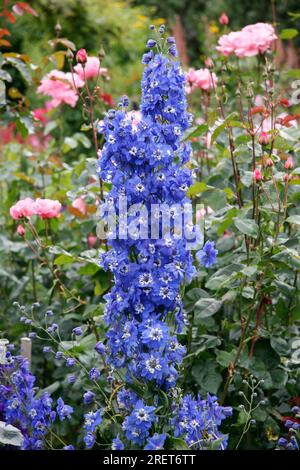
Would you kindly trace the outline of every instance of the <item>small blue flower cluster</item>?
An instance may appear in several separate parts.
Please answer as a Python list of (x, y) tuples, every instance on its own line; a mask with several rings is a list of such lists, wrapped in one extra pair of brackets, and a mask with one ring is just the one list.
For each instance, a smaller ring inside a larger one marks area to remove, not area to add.
[(300, 450), (300, 409), (298, 406), (294, 406), (291, 411), (295, 415), (290, 418), (285, 420), (285, 427), (288, 428), (288, 433), (287, 437), (280, 437), (277, 443), (277, 450)]
[[(118, 394), (118, 404), (121, 411), (124, 410), (129, 413), (123, 422), (122, 427), (126, 439), (129, 443), (143, 447), (147, 450), (154, 450), (163, 449), (164, 442), (166, 438), (166, 434), (161, 434), (155, 433), (150, 437), (150, 432), (152, 425), (158, 421), (157, 417), (155, 415), (155, 406), (147, 406), (144, 401), (138, 398), (136, 394), (130, 390), (123, 388)], [(113, 442), (113, 449), (118, 450), (124, 449), (124, 444), (118, 435)]]
[[(132, 377), (146, 381), (152, 381), (160, 387), (169, 388), (175, 385), (178, 373), (174, 365), (180, 363), (186, 349), (178, 343), (176, 333), (181, 330), (185, 321), (183, 313), (180, 289), (185, 281), (190, 281), (195, 272), (191, 253), (187, 248), (187, 242), (197, 237), (193, 223), (186, 224), (183, 236), (179, 236), (173, 231), (177, 214), (171, 213), (167, 233), (161, 233), (161, 225), (159, 237), (151, 238), (151, 220), (147, 224), (149, 230), (145, 238), (137, 236), (120, 237), (121, 223), (120, 198), (126, 196), (128, 204), (146, 208), (149, 215), (154, 206), (164, 204), (180, 212), (188, 201), (186, 193), (192, 182), (191, 172), (184, 164), (189, 160), (191, 148), (189, 143), (181, 143), (180, 139), (189, 125), (190, 117), (186, 112), (186, 102), (184, 89), (185, 77), (178, 63), (161, 54), (153, 55), (145, 69), (142, 84), (142, 120), (136, 126), (125, 110), (128, 100), (123, 98), (120, 111), (109, 110), (101, 128), (106, 140), (99, 163), (99, 176), (105, 181), (113, 184), (101, 212), (108, 215), (111, 205), (117, 213), (119, 237), (109, 237), (110, 250), (101, 256), (101, 266), (114, 274), (114, 284), (109, 294), (105, 296), (107, 302), (105, 319), (109, 328), (108, 337), (111, 364), (116, 367), (126, 367), (128, 380)], [(141, 209), (137, 216), (128, 214), (128, 228), (145, 216)]]
[(10, 352), (6, 352), (5, 362), (0, 364), (0, 420), (2, 419), (8, 424), (10, 424), (21, 430), (24, 437), (22, 447), (23, 450), (39, 450), (44, 448), (44, 441), (57, 415), (61, 421), (70, 418), (73, 411), (72, 407), (65, 404), (60, 397), (57, 402), (56, 412), (53, 408), (53, 401), (49, 394), (45, 392), (41, 397), (37, 398), (34, 386), (35, 382), (35, 377), (30, 373), (28, 361), (21, 356), (12, 356)]
[[(172, 420), (172, 424), (175, 430), (174, 434), (176, 437), (183, 436), (189, 447), (200, 450), (207, 450), (211, 449), (218, 450), (224, 450), (227, 446), (228, 436), (219, 432), (218, 427), (224, 419), (232, 415), (232, 408), (220, 406), (217, 401), (217, 397), (207, 394), (206, 400), (198, 396), (197, 401), (190, 395), (186, 395), (179, 404), (174, 408), (174, 416)], [(217, 449), (212, 446), (215, 441), (217, 445)]]
[(85, 432), (84, 441), (87, 449), (91, 449), (93, 446), (95, 442), (95, 435), (97, 428), (101, 423), (102, 422), (103, 408), (102, 410), (101, 408), (94, 411), (87, 412), (84, 416), (85, 419), (84, 424), (84, 428)]

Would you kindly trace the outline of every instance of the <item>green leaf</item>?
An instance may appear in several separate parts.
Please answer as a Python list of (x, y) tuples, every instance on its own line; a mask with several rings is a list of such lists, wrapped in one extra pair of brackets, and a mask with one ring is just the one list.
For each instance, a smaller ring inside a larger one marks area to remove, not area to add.
[(202, 182), (196, 182), (190, 187), (187, 193), (188, 198), (189, 197), (192, 197), (204, 192), (205, 191), (209, 188), (208, 187), (206, 183)]
[(185, 136), (183, 140), (185, 141), (199, 136), (203, 134), (208, 131), (208, 125), (206, 124), (202, 124), (200, 125), (192, 130), (192, 131)]
[(6, 57), (5, 60), (16, 68), (21, 75), (28, 84), (29, 84), (33, 81), (32, 80), (31, 72), (28, 66), (21, 60), (15, 57)]
[(16, 121), (16, 126), (18, 131), (19, 131), (23, 138), (27, 137), (30, 134), (34, 134), (34, 127), (33, 122), (31, 117), (27, 116), (20, 116)]
[(217, 394), (219, 387), (223, 380), (221, 374), (216, 370), (216, 366), (215, 361), (208, 359), (210, 360), (203, 360), (196, 363), (192, 368), (192, 375), (197, 383), (201, 389), (205, 391), (213, 394)]
[(100, 267), (95, 264), (91, 263), (88, 263), (84, 266), (80, 267), (79, 272), (80, 274), (85, 275), (93, 275), (98, 271), (100, 270)]
[(222, 305), (222, 302), (213, 298), (201, 298), (201, 299), (197, 301), (194, 308), (195, 312), (195, 322), (197, 325), (197, 320), (209, 317), (213, 315), (219, 311)]
[(71, 150), (75, 149), (78, 145), (78, 141), (75, 139), (71, 137), (66, 137), (64, 140), (62, 147), (62, 149), (63, 153), (67, 153)]
[(2, 69), (0, 69), (0, 79), (6, 81), (10, 82), (12, 81), (12, 77), (11, 76), (6, 70)]
[(1, 79), (0, 82), (0, 107), (5, 106), (6, 102), (6, 89), (5, 84)]
[(283, 250), (277, 253), (270, 258), (273, 260), (279, 261), (294, 269), (300, 269), (300, 257), (297, 251), (293, 249), (290, 249), (285, 247)]
[(285, 339), (281, 337), (271, 336), (270, 342), (271, 346), (275, 352), (281, 356), (285, 356), (289, 354), (289, 347), (286, 340)]
[(289, 224), (293, 224), (300, 225), (300, 216), (298, 215), (293, 215), (289, 216), (286, 220), (286, 222), (291, 223)]
[(232, 276), (234, 276), (239, 272), (245, 267), (243, 264), (237, 263), (233, 263), (220, 269), (209, 278), (205, 286), (208, 289), (213, 290), (217, 290), (223, 286), (221, 285), (228, 283), (232, 278)]
[(45, 126), (44, 131), (44, 135), (47, 136), (49, 134), (57, 127), (58, 123), (55, 121), (49, 121)]
[(185, 450), (189, 449), (189, 448), (187, 444), (183, 439), (173, 437), (169, 439), (168, 440), (168, 448), (172, 449), (173, 450)]
[(284, 40), (287, 40), (292, 39), (298, 35), (299, 34), (297, 30), (296, 29), (288, 28), (287, 29), (283, 29), (280, 33), (279, 37)]
[(23, 436), (20, 430), (13, 426), (2, 421), (0, 421), (0, 443), (6, 445), (11, 445), (16, 447), (20, 447), (22, 445), (23, 441)]
[(184, 300), (184, 307), (187, 312), (191, 312), (193, 309), (195, 304), (198, 300), (202, 298), (209, 297), (209, 293), (204, 290), (205, 289), (197, 288), (193, 288), (191, 289), (185, 293)]
[(217, 363), (224, 367), (228, 367), (230, 363), (232, 363), (234, 360), (236, 355), (236, 351), (234, 350), (230, 351), (232, 352), (222, 351), (218, 351), (216, 358)]
[(244, 234), (252, 237), (253, 238), (257, 238), (259, 233), (259, 228), (255, 221), (251, 219), (243, 219), (237, 218), (234, 220), (234, 224), (238, 230)]
[(214, 143), (217, 138), (228, 126), (237, 127), (243, 127), (242, 124), (234, 120), (238, 115), (238, 113), (237, 112), (233, 112), (218, 126), (213, 130), (211, 138), (211, 144)]
[(54, 263), (54, 264), (58, 265), (62, 265), (69, 264), (75, 261), (74, 257), (70, 256), (71, 255), (62, 254), (55, 258)]
[(215, 439), (215, 440), (209, 442), (208, 449), (209, 451), (220, 450), (224, 450), (224, 446), (222, 446), (222, 444), (227, 436), (228, 435), (224, 435), (223, 437)]
[(276, 368), (276, 369), (270, 371), (271, 376), (274, 388), (281, 390), (285, 387), (286, 384), (288, 379), (288, 372), (280, 368)]

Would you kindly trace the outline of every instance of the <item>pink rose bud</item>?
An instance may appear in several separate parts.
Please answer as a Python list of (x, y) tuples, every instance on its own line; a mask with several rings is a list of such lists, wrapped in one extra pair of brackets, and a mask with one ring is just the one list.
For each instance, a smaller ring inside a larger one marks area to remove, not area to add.
[(24, 227), (20, 224), (20, 226), (19, 224), (17, 228), (17, 232), (22, 238), (25, 234), (25, 230)]
[(291, 176), (291, 174), (290, 176), (287, 172), (284, 176), (284, 181), (287, 182), (288, 182)]
[(260, 169), (255, 169), (253, 173), (253, 180), (257, 182), (261, 181), (262, 179), (262, 175)]
[(268, 134), (264, 131), (263, 131), (260, 136), (259, 139), (259, 143), (262, 145), (267, 145), (269, 142), (269, 138)]
[(292, 158), (290, 157), (288, 157), (284, 165), (285, 169), (292, 169), (294, 167), (294, 163)]
[(87, 241), (89, 248), (93, 248), (96, 244), (97, 240), (97, 237), (94, 235), (90, 234), (89, 236), (88, 234)]
[(268, 158), (266, 162), (267, 167), (272, 167), (274, 164), (273, 160), (270, 158)]
[(213, 65), (213, 60), (209, 57), (208, 56), (205, 60), (205, 65), (208, 69), (213, 68), (214, 64)]
[(83, 49), (79, 49), (76, 54), (76, 58), (77, 62), (81, 64), (85, 64), (87, 62), (87, 58), (88, 58), (86, 50), (82, 48)]
[(80, 197), (76, 199), (72, 202), (72, 207), (79, 211), (82, 215), (86, 215), (87, 213), (87, 206), (85, 202), (83, 197)]
[(220, 17), (219, 19), (219, 23), (222, 25), (227, 25), (229, 23), (229, 19), (226, 13), (223, 12)]

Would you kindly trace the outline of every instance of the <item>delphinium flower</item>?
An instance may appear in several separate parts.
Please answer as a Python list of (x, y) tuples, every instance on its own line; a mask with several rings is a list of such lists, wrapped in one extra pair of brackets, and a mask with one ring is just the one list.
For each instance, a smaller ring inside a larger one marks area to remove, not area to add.
[(155, 433), (152, 437), (148, 438), (146, 446), (143, 448), (146, 450), (158, 450), (163, 449), (164, 443), (166, 438), (166, 434), (161, 434)]
[(294, 406), (292, 409), (293, 416), (289, 416), (284, 418), (284, 422), (285, 426), (288, 430), (288, 433), (286, 437), (279, 437), (277, 444), (277, 450), (300, 450), (300, 409), (298, 406)]
[[(160, 26), (157, 39), (146, 43), (151, 50), (142, 57), (145, 68), (142, 81), (141, 119), (136, 122), (127, 110), (128, 98), (122, 97), (119, 111), (109, 110), (98, 130), (104, 133), (105, 143), (99, 159), (99, 177), (110, 184), (111, 188), (101, 208), (101, 217), (108, 222), (111, 212), (116, 214), (117, 228), (109, 227), (108, 236), (109, 251), (100, 255), (100, 265), (113, 273), (113, 288), (105, 297), (107, 303), (104, 318), (108, 328), (107, 361), (111, 368), (120, 369), (128, 386), (117, 393), (117, 401), (120, 412), (124, 419), (120, 433), (113, 441), (112, 449), (130, 448), (163, 449), (167, 433), (153, 433), (159, 429), (159, 418), (156, 414), (159, 398), (157, 389), (165, 389), (168, 393), (176, 384), (179, 366), (185, 353), (185, 347), (178, 342), (178, 335), (187, 323), (182, 306), (181, 291), (185, 283), (191, 280), (195, 272), (189, 244), (199, 242), (199, 235), (191, 220), (186, 221), (183, 209), (190, 205), (186, 193), (192, 182), (192, 174), (187, 166), (191, 153), (191, 145), (181, 139), (191, 122), (191, 117), (186, 111), (185, 85), (187, 80), (176, 58), (176, 48), (173, 38), (163, 39), (164, 28)], [(225, 416), (225, 408), (219, 407), (215, 399), (211, 399), (208, 412), (199, 398), (195, 405), (198, 418), (209, 422), (206, 428), (218, 434), (217, 427)], [(151, 387), (152, 401), (140, 397), (128, 387), (135, 380)], [(158, 233), (153, 237), (151, 208), (163, 205), (168, 208), (169, 219), (167, 225), (163, 226), (161, 210), (154, 211), (154, 219), (158, 220)], [(210, 266), (215, 260), (217, 252), (212, 244), (203, 248), (208, 259), (205, 264)], [(126, 197), (129, 208), (126, 226), (122, 205)], [(95, 350), (100, 354), (104, 353), (103, 343), (97, 343)], [(170, 435), (175, 434), (167, 417), (165, 423), (170, 429)], [(139, 208), (136, 215), (129, 209), (134, 205)], [(178, 232), (177, 220), (181, 222), (182, 231)], [(92, 436), (87, 436), (88, 445), (92, 445)]]
[(108, 326), (109, 361), (114, 367), (126, 369), (126, 380), (137, 379), (145, 382), (150, 381), (159, 386), (167, 389), (175, 385), (178, 374), (177, 367), (185, 353), (185, 348), (178, 343), (176, 333), (181, 331), (185, 321), (179, 292), (184, 283), (190, 281), (194, 273), (191, 252), (187, 249), (188, 233), (191, 239), (195, 234), (193, 225), (180, 236), (176, 233), (175, 226), (176, 212), (183, 219), (183, 207), (189, 202), (186, 193), (192, 182), (191, 172), (185, 165), (189, 160), (191, 149), (190, 143), (180, 141), (192, 118), (186, 113), (185, 76), (177, 60), (172, 59), (176, 51), (173, 42), (161, 37), (160, 41), (168, 51), (167, 55), (154, 53), (155, 41), (148, 44), (150, 52), (144, 55), (143, 61), (146, 65), (142, 81), (141, 120), (133, 125), (133, 118), (126, 110), (128, 99), (122, 98), (119, 111), (109, 110), (100, 129), (106, 140), (99, 162), (99, 177), (113, 185), (101, 210), (104, 216), (112, 206), (121, 216), (120, 197), (126, 196), (128, 205), (138, 204), (147, 209), (149, 215), (154, 204), (164, 204), (170, 208), (170, 218), (167, 233), (163, 233), (160, 222), (160, 237), (151, 237), (151, 221), (143, 219), (143, 215), (128, 215), (129, 226), (139, 220), (146, 225), (147, 237), (136, 237), (134, 231), (127, 238), (120, 236), (123, 221), (119, 220), (117, 237), (112, 236), (108, 239), (111, 249), (101, 257), (101, 265), (114, 274), (114, 284), (106, 299), (105, 320)]
[(218, 428), (223, 420), (232, 414), (232, 408), (220, 406), (217, 401), (217, 397), (208, 395), (206, 399), (201, 399), (199, 394), (196, 400), (190, 395), (185, 396), (174, 409), (174, 416), (171, 422), (175, 430), (174, 435), (177, 437), (182, 435), (189, 447), (194, 449), (205, 450), (210, 448), (214, 441), (219, 441), (219, 450), (224, 450), (227, 446), (227, 435), (223, 435)]
[(6, 352), (5, 360), (0, 363), (0, 420), (12, 425), (20, 429), (24, 438), (22, 446), (22, 450), (36, 450), (43, 449), (45, 440), (57, 415), (60, 420), (70, 417), (73, 410), (70, 406), (64, 404), (61, 398), (58, 399), (56, 413), (53, 408), (53, 400), (47, 392), (43, 393), (41, 397), (37, 398), (36, 394), (35, 383), (35, 377), (30, 373), (28, 360), (20, 356), (12, 356), (10, 352)]
[(203, 247), (202, 249), (197, 252), (196, 256), (200, 264), (204, 266), (205, 268), (209, 268), (214, 264), (215, 264), (218, 252), (218, 251), (215, 247), (215, 243), (210, 241), (207, 241)]
[(85, 418), (84, 425), (85, 434), (84, 439), (85, 444), (88, 449), (92, 448), (95, 442), (95, 433), (97, 429), (97, 427), (101, 424), (102, 420), (103, 409), (98, 409), (95, 411), (89, 411), (91, 412), (85, 414), (84, 417)]
[(59, 398), (57, 402), (57, 405), (56, 410), (59, 417), (62, 422), (65, 419), (70, 419), (73, 412), (73, 408), (70, 406), (65, 404), (61, 397)]
[(155, 420), (155, 414), (154, 416), (155, 406), (147, 406), (142, 400), (138, 400), (135, 405), (133, 410), (125, 419), (122, 426), (127, 440), (135, 444), (142, 445), (146, 438), (148, 437), (150, 428)]

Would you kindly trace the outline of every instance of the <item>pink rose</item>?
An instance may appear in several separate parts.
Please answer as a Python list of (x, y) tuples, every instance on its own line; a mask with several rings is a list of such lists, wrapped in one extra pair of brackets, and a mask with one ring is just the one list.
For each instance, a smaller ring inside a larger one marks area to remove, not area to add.
[(75, 74), (67, 73), (57, 70), (53, 70), (43, 78), (40, 85), (37, 90), (37, 92), (46, 95), (50, 96), (52, 99), (48, 105), (50, 109), (56, 107), (62, 104), (67, 104), (72, 107), (75, 107), (78, 99), (76, 88), (80, 88), (85, 84), (77, 74)]
[(47, 219), (57, 217), (60, 215), (61, 207), (62, 207), (59, 201), (55, 200), (47, 199), (42, 199), (38, 198), (35, 202), (35, 213), (43, 219)]
[(278, 38), (272, 25), (265, 23), (255, 23), (257, 24), (245, 26), (242, 30), (224, 35), (219, 39), (216, 49), (224, 55), (227, 56), (233, 53), (238, 57), (249, 57), (264, 53), (271, 48), (273, 41)]
[(76, 59), (78, 63), (85, 64), (87, 61), (87, 53), (85, 49), (82, 48), (78, 50), (76, 54)]
[(10, 208), (10, 215), (11, 215), (13, 219), (17, 220), (23, 217), (27, 217), (28, 218), (33, 215), (36, 214), (35, 207), (35, 201), (30, 198), (26, 198), (24, 199), (19, 201), (14, 205)]
[(197, 87), (205, 91), (208, 91), (216, 86), (217, 82), (217, 78), (215, 74), (210, 72), (207, 68), (197, 70), (193, 69), (189, 69), (186, 75), (187, 87), (187, 91), (190, 92), (194, 91)]
[(75, 72), (77, 73), (81, 80), (87, 79), (88, 80), (93, 78), (99, 75), (106, 76), (107, 76), (107, 72), (108, 72), (106, 68), (101, 68), (99, 59), (96, 57), (87, 57), (87, 60), (84, 67), (79, 63), (74, 68)]

